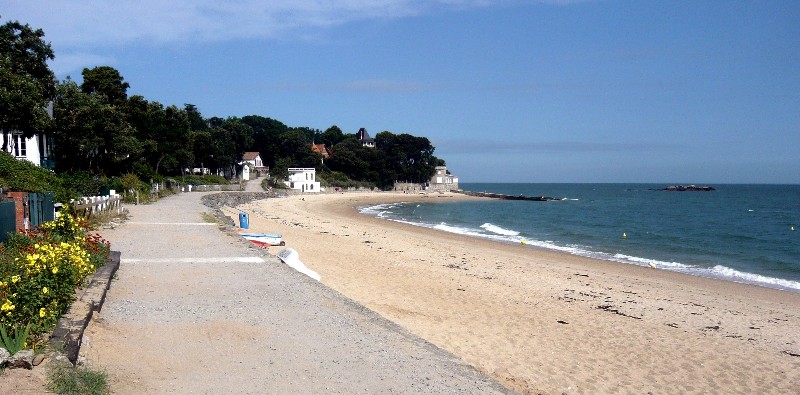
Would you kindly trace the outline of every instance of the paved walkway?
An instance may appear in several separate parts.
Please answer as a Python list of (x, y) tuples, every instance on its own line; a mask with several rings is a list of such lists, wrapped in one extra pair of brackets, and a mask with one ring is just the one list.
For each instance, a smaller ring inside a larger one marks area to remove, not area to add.
[(122, 263), (101, 313), (95, 316), (86, 331), (82, 353), (90, 366), (108, 371), (115, 394), (163, 393), (244, 394), (332, 393), (347, 394), (365, 393), (508, 394), (507, 390), (450, 354), (417, 337), (310, 278), (295, 271), (237, 237), (203, 221), (202, 193), (183, 193), (150, 205), (130, 206), (130, 220), (116, 229), (101, 231), (115, 250), (122, 251)]
[(264, 179), (264, 177), (259, 177), (248, 181), (245, 187), (245, 191), (248, 192), (264, 192), (264, 190), (261, 185)]

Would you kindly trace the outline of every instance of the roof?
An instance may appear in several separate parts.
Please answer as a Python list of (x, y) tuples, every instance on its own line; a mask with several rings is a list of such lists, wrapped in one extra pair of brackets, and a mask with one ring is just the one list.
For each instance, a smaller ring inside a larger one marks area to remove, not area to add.
[(358, 139), (362, 141), (362, 142), (369, 141), (374, 141), (374, 139), (370, 137), (370, 136), (366, 129), (364, 128), (360, 128), (358, 132), (356, 134)]
[(245, 152), (242, 157), (242, 160), (254, 160), (261, 154), (258, 152)]
[(319, 153), (324, 157), (322, 158), (327, 158), (329, 157), (329, 153), (326, 148), (324, 143), (320, 143), (322, 144), (312, 144), (311, 148), (313, 152)]

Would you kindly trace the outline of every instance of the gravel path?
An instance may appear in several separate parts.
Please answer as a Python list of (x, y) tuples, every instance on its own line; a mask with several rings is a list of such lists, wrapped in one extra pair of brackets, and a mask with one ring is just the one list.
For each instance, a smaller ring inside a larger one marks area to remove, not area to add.
[(96, 315), (86, 332), (82, 353), (90, 366), (108, 371), (114, 393), (234, 393), (238, 394), (293, 393), (449, 393), (505, 393), (509, 391), (453, 356), (285, 265), (214, 224), (203, 223), (202, 212), (210, 210), (200, 203), (202, 193), (183, 193), (150, 205), (130, 206), (130, 220), (115, 229), (101, 231), (115, 250), (122, 251), (122, 263), (101, 313)]

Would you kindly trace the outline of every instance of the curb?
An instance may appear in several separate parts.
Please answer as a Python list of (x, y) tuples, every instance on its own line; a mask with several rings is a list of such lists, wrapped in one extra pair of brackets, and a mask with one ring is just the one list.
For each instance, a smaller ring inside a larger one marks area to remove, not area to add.
[(57, 325), (50, 338), (50, 344), (53, 349), (60, 352), (74, 365), (77, 361), (84, 332), (95, 311), (100, 312), (112, 279), (120, 265), (121, 253), (117, 251), (111, 251), (109, 255), (109, 261), (97, 270), (89, 284), (81, 290), (80, 294), (58, 321)]

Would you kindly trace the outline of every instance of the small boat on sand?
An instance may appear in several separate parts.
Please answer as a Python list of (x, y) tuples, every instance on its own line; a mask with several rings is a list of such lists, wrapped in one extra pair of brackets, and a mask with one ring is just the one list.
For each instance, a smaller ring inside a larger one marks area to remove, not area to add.
[(282, 240), (282, 236), (278, 234), (254, 233), (239, 233), (241, 236), (254, 244), (267, 247), (272, 246), (285, 246), (285, 242)]

